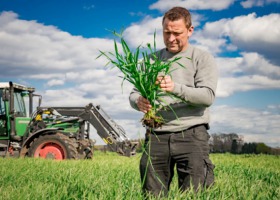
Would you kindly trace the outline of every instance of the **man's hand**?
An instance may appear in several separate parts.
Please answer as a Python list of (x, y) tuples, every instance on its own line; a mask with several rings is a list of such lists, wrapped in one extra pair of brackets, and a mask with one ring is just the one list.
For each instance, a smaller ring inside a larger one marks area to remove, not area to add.
[(157, 79), (156, 84), (159, 84), (161, 89), (164, 91), (171, 92), (174, 90), (174, 83), (171, 78), (170, 76), (159, 76)]
[(145, 112), (143, 113), (147, 113), (152, 107), (149, 101), (143, 97), (141, 96), (140, 96), (137, 101), (137, 105), (140, 111)]

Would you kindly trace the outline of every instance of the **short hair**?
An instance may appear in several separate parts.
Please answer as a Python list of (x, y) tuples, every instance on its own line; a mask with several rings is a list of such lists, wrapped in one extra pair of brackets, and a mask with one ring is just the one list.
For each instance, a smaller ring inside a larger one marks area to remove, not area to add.
[(182, 7), (174, 7), (172, 8), (165, 13), (162, 20), (162, 24), (163, 24), (165, 19), (167, 19), (171, 21), (179, 20), (180, 19), (184, 19), (185, 23), (186, 23), (186, 27), (189, 28), (192, 26), (191, 17), (191, 16), (190, 12), (186, 9)]

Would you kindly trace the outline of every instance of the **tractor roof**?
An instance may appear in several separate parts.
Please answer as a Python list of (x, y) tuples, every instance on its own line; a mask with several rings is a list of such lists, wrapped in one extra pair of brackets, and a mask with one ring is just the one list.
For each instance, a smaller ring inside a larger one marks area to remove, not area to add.
[[(17, 89), (25, 91), (34, 92), (35, 90), (36, 89), (32, 87), (28, 87), (20, 84), (14, 83), (12, 83), (14, 88)], [(11, 87), (10, 86), (10, 83), (8, 82), (0, 82), (0, 89), (7, 88)]]

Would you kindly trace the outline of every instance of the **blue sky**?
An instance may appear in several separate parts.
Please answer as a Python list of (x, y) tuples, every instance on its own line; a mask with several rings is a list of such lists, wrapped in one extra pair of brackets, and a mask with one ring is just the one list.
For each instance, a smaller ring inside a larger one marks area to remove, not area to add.
[[(143, 115), (129, 107), (128, 96), (132, 86), (127, 83), (121, 88), (121, 80), (118, 76), (119, 72), (105, 68), (105, 59), (96, 59), (99, 50), (111, 51), (113, 47), (113, 36), (108, 30), (124, 31), (124, 36), (131, 47), (153, 41), (153, 32), (157, 31), (157, 48), (164, 48), (161, 36), (161, 17), (166, 10), (177, 5), (188, 8), (192, 14), (195, 31), (191, 39), (191, 43), (212, 53), (216, 58), (220, 73), (217, 95), (217, 99), (211, 109), (211, 128), (210, 133), (236, 133), (244, 136), (244, 141), (263, 142), (272, 146), (280, 146), (280, 61), (279, 57), (280, 41), (280, 0), (158, 0), (136, 0), (132, 1), (98, 0), (0, 0), (0, 81), (12, 81), (36, 87), (38, 93), (43, 94), (43, 106), (83, 106), (91, 102), (97, 105), (101, 105), (112, 117), (116, 121), (123, 126), (130, 138), (135, 139), (144, 136), (144, 131), (139, 121)], [(99, 141), (99, 136), (92, 135)]]

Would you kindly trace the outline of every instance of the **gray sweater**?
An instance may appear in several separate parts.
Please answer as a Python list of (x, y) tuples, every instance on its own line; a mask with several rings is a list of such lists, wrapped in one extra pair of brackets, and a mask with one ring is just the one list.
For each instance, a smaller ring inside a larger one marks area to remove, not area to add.
[[(172, 59), (176, 57), (182, 57), (179, 61), (185, 68), (173, 62), (171, 69), (171, 77), (175, 84), (173, 92), (171, 92), (180, 98), (173, 98), (169, 96), (162, 97), (164, 104), (167, 104), (173, 108), (169, 109), (161, 110), (157, 113), (162, 116), (165, 122), (161, 128), (154, 129), (158, 131), (174, 132), (183, 130), (195, 125), (209, 123), (209, 106), (214, 102), (218, 76), (217, 67), (213, 57), (207, 52), (189, 45), (186, 51), (175, 54), (169, 52), (165, 49), (163, 49), (158, 52), (161, 60)], [(136, 101), (140, 95), (138, 91), (134, 88), (131, 93), (129, 98), (131, 106), (135, 109), (139, 110), (136, 104)]]

